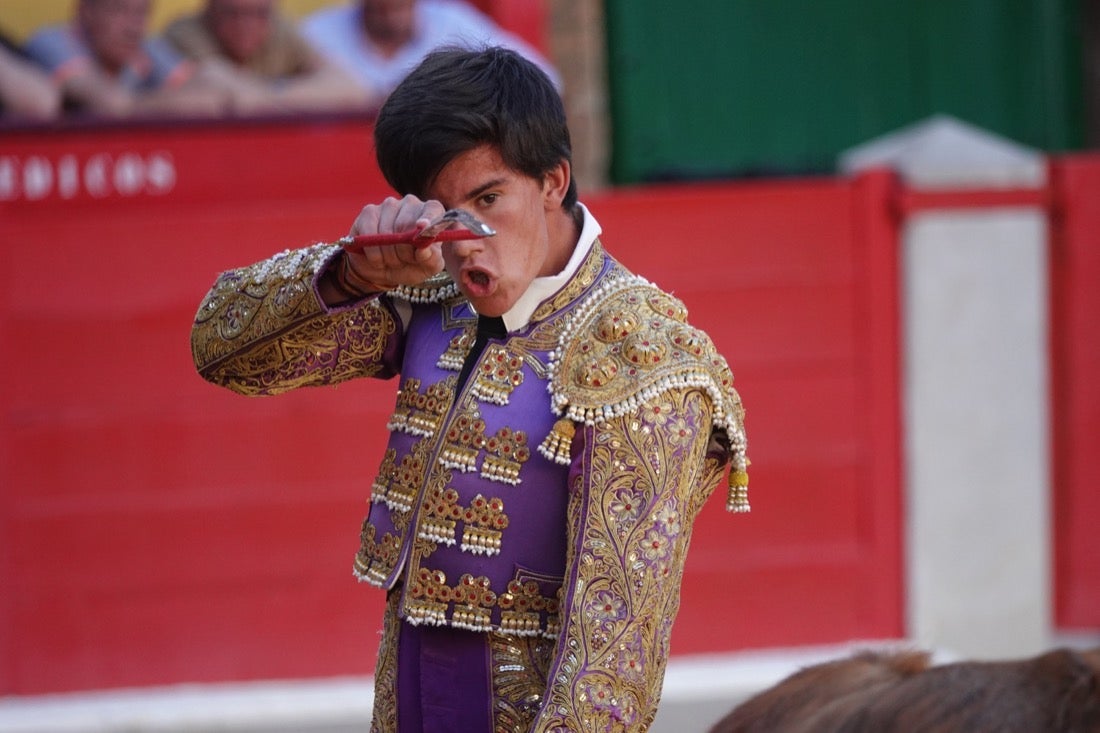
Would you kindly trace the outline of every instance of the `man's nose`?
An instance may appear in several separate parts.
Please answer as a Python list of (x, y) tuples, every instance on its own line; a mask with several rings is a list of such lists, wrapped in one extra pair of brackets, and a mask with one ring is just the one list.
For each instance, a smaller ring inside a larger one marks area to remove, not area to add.
[(464, 239), (445, 243), (445, 246), (449, 246), (453, 255), (460, 258), (466, 258), (479, 251), (482, 247), (483, 239)]

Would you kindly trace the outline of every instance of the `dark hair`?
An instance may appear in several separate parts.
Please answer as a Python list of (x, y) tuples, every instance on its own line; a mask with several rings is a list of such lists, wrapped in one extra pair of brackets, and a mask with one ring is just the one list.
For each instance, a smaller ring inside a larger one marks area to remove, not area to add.
[[(540, 179), (560, 162), (572, 159), (570, 139), (562, 99), (547, 75), (533, 63), (508, 48), (492, 47), (483, 49), (447, 48), (431, 52), (392, 92), (378, 113), (374, 133), (377, 162), (388, 183), (399, 193), (423, 197), (443, 167), (459, 155), (485, 144), (495, 147), (508, 167), (530, 177)], [(577, 200), (576, 184), (571, 178), (562, 208), (572, 209)]]

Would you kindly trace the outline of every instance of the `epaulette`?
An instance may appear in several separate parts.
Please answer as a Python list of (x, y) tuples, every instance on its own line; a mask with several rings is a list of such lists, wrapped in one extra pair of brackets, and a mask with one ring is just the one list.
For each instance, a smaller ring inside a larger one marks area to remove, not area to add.
[(554, 412), (562, 418), (540, 450), (553, 460), (567, 464), (574, 422), (592, 425), (632, 412), (651, 400), (672, 389), (695, 388), (705, 391), (712, 401), (714, 427), (726, 433), (733, 454), (727, 507), (732, 511), (748, 511), (743, 404), (733, 386), (733, 375), (725, 359), (718, 352), (708, 335), (687, 323), (687, 309), (681, 301), (636, 275), (627, 275), (598, 286), (570, 316), (563, 329), (557, 346), (550, 356), (548, 387)]

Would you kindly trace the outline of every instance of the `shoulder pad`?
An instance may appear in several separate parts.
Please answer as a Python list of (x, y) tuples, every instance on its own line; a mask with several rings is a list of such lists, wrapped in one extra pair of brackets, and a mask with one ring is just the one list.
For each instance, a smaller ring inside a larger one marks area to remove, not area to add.
[(687, 310), (682, 302), (639, 277), (629, 275), (600, 286), (572, 314), (551, 357), (549, 386), (554, 413), (589, 425), (626, 414), (656, 396), (673, 389), (691, 387), (706, 390), (714, 403), (714, 426), (725, 430), (736, 443), (741, 435), (743, 412), (729, 367), (706, 333), (687, 324)]

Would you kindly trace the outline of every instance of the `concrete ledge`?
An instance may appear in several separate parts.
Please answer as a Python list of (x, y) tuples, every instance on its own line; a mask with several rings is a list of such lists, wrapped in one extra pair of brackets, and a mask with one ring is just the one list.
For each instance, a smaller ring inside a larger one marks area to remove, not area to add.
[[(271, 733), (286, 731), (321, 733), (347, 733), (366, 730), (369, 724), (373, 694), (369, 676), (315, 680), (183, 685), (151, 688), (0, 698), (0, 733), (208, 733), (213, 731)], [(707, 655), (675, 657), (669, 661), (660, 711), (651, 730), (655, 733), (705, 730), (738, 702), (807, 665), (848, 654), (857, 649), (911, 646), (897, 641), (868, 641), (826, 646)]]
[(363, 730), (369, 724), (373, 694), (371, 679), (364, 677), (314, 680), (191, 685), (36, 696), (0, 698), (0, 731), (7, 733), (79, 733), (237, 731), (318, 731), (337, 730), (350, 725)]

